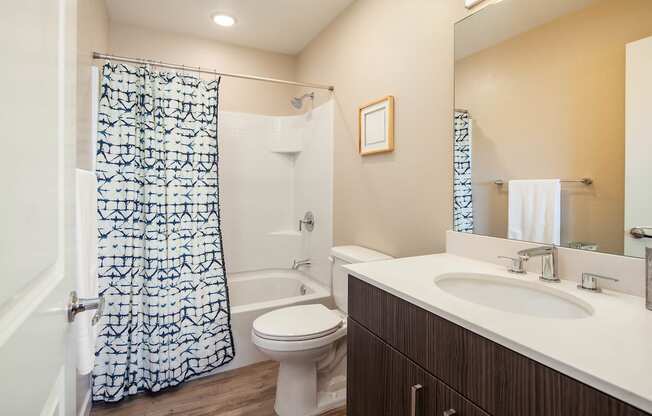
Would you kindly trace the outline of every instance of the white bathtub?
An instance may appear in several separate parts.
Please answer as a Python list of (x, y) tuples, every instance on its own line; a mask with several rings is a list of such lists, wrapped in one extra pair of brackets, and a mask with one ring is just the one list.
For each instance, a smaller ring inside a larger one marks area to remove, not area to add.
[(251, 340), (251, 331), (253, 322), (258, 316), (278, 308), (294, 305), (320, 303), (332, 309), (332, 299), (328, 290), (317, 283), (302, 272), (291, 270), (275, 269), (228, 274), (227, 278), (229, 290), (232, 329), (235, 348), (235, 357), (233, 361), (211, 373), (212, 374), (241, 367), (269, 359), (254, 346)]

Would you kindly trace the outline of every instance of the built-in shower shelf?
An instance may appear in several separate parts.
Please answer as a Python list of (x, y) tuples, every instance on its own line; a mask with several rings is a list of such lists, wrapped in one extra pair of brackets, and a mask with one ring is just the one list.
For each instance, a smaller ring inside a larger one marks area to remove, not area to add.
[(301, 237), (301, 233), (299, 231), (293, 230), (278, 230), (280, 231), (275, 231), (268, 233), (268, 235), (273, 236), (277, 236), (296, 237)]
[(301, 153), (302, 150), (297, 148), (272, 148), (271, 151), (275, 153), (286, 154), (296, 154)]

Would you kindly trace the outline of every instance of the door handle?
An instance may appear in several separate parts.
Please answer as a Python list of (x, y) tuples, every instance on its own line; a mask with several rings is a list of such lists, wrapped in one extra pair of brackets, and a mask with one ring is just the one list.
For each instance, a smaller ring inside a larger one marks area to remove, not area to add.
[(76, 291), (72, 291), (70, 294), (67, 316), (68, 322), (74, 322), (76, 315), (82, 312), (90, 310), (96, 310), (96, 312), (91, 320), (92, 326), (98, 323), (104, 311), (105, 301), (103, 297), (93, 298), (79, 298)]
[(443, 412), (443, 416), (452, 416), (457, 414), (456, 410), (451, 408), (452, 409), (447, 410)]
[(423, 387), (422, 385), (418, 384), (411, 386), (411, 390), (410, 411), (410, 416), (417, 416), (418, 402), (418, 393)]
[(652, 238), (652, 228), (648, 227), (633, 227), (635, 228), (631, 228), (630, 233), (633, 238), (637, 239), (648, 238)]

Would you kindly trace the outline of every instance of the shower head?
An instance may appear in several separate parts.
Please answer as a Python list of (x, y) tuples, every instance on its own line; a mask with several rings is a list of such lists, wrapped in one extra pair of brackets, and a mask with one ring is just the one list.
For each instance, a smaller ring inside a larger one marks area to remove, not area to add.
[(304, 96), (299, 97), (295, 97), (291, 99), (291, 103), (294, 108), (298, 110), (299, 109), (301, 109), (303, 104), (303, 100), (306, 98), (311, 98), (309, 99), (314, 100), (314, 92), (309, 93), (302, 95)]

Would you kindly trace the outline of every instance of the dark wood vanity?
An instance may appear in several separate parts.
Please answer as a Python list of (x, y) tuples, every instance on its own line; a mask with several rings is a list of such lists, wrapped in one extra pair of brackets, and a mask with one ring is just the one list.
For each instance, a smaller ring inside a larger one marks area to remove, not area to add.
[(507, 416), (641, 416), (649, 414), (455, 324), (354, 277), (349, 275), (348, 304), (347, 416), (452, 416), (476, 416), (484, 415)]

